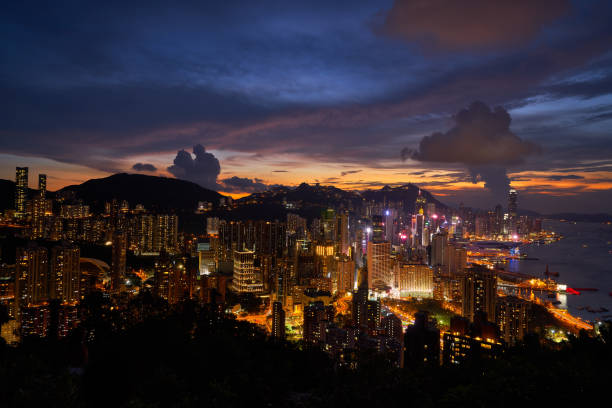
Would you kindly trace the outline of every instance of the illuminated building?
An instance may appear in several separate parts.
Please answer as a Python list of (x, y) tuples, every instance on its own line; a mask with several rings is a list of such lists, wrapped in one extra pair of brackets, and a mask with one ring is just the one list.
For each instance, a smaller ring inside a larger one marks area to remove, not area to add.
[(431, 319), (428, 312), (422, 311), (415, 314), (415, 323), (407, 327), (404, 337), (404, 367), (411, 367), (427, 365), (438, 366), (440, 359), (440, 332), (436, 324), (435, 319)]
[(250, 251), (234, 251), (233, 277), (232, 286), (233, 291), (240, 293), (259, 293), (263, 292), (263, 284), (259, 280), (258, 282), (254, 267), (254, 252)]
[(374, 289), (385, 290), (393, 285), (393, 272), (391, 262), (391, 244), (388, 242), (378, 242), (373, 241), (368, 242), (367, 253), (368, 277), (368, 287)]
[(174, 262), (170, 258), (166, 252), (162, 252), (155, 262), (154, 267), (154, 280), (155, 278), (154, 291), (155, 295), (168, 301), (170, 297), (170, 289), (172, 276), (174, 273)]
[(126, 271), (127, 242), (127, 238), (125, 232), (118, 230), (113, 232), (112, 238), (111, 263), (111, 291), (115, 293), (120, 291), (125, 277)]
[(508, 213), (511, 218), (515, 218), (517, 217), (518, 205), (517, 201), (518, 199), (518, 194), (516, 190), (515, 189), (511, 189), (509, 190), (508, 199)]
[(45, 235), (45, 219), (47, 207), (47, 200), (44, 198), (39, 196), (32, 200), (32, 238), (35, 239), (43, 238)]
[(66, 244), (54, 247), (51, 251), (50, 265), (51, 267), (51, 277), (50, 282), (52, 286), (52, 295), (54, 299), (58, 299), (63, 302), (72, 304), (77, 303), (80, 299), (80, 251), (79, 247)]
[(207, 275), (213, 273), (217, 271), (217, 266), (216, 262), (215, 251), (212, 249), (210, 241), (205, 242), (198, 242), (197, 247), (198, 258), (199, 262), (199, 266), (198, 270), (200, 275)]
[(379, 243), (384, 241), (384, 226), (383, 217), (378, 215), (376, 215), (372, 217), (372, 242)]
[(367, 300), (365, 305), (366, 315), (366, 325), (369, 331), (374, 331), (380, 329), (381, 325), (381, 304), (379, 299), (374, 300)]
[(428, 219), (432, 219), (436, 213), (436, 206), (434, 202), (430, 202), (426, 203), (426, 215)]
[(274, 302), (272, 310), (272, 327), (271, 334), (273, 338), (281, 339), (285, 339), (285, 313), (282, 303), (278, 302)]
[(343, 257), (338, 259), (336, 264), (336, 268), (335, 281), (331, 283), (333, 291), (342, 295), (352, 291), (354, 289), (355, 273), (355, 262), (349, 258)]
[(433, 271), (428, 265), (412, 264), (402, 264), (399, 269), (399, 285), (400, 295), (403, 297), (433, 297)]
[(402, 323), (398, 317), (393, 314), (389, 314), (381, 319), (381, 327), (384, 331), (386, 336), (394, 338), (401, 342), (403, 336)]
[(451, 276), (463, 275), (467, 265), (467, 251), (465, 248), (457, 246), (449, 242), (446, 247), (444, 265), (446, 268), (446, 273)]
[(425, 215), (425, 209), (427, 202), (426, 198), (423, 196), (421, 191), (419, 188), (417, 199), (416, 197), (415, 204), (415, 214)]
[(359, 270), (358, 283), (358, 289), (353, 293), (352, 302), (352, 310), (353, 324), (359, 329), (367, 326), (367, 304), (369, 292), (368, 279), (369, 281), (367, 268), (362, 268)]
[(170, 253), (174, 253), (177, 251), (178, 235), (178, 217), (175, 215), (155, 215), (155, 222), (153, 232), (153, 251), (156, 252), (166, 251)]
[(219, 218), (217, 217), (207, 217), (206, 222), (206, 231), (208, 235), (218, 235), (219, 231)]
[(430, 265), (435, 266), (444, 265), (446, 257), (445, 256), (446, 251), (448, 242), (448, 235), (445, 233), (437, 233), (439, 234), (434, 234), (431, 245), (431, 260)]
[(20, 321), (20, 333), (21, 337), (33, 336), (46, 337), (48, 333), (50, 322), (50, 311), (48, 305), (32, 305), (30, 306), (26, 306), (22, 308), (19, 321)]
[(497, 284), (496, 273), (482, 266), (475, 266), (467, 271), (463, 279), (463, 283), (462, 294), (463, 298), (462, 307), (462, 316), (473, 322), (477, 313), (480, 312), (486, 313), (486, 319), (493, 322), (495, 318), (495, 311)]
[(46, 192), (47, 178), (46, 174), (39, 174), (38, 184), (39, 196), (40, 198), (45, 199), (46, 197)]
[(15, 216), (19, 219), (25, 218), (26, 214), (26, 208), (28, 192), (28, 167), (17, 167), (16, 170), (15, 198)]
[(476, 320), (476, 324), (472, 324), (465, 318), (452, 317), (450, 331), (443, 334), (443, 360), (444, 364), (460, 364), (467, 361), (476, 361), (480, 359), (493, 359), (499, 357), (503, 352), (503, 345), (497, 338), (495, 334), (495, 327), (490, 323)]
[(25, 247), (17, 248), (16, 255), (16, 274), (15, 285), (16, 303), (19, 310), (30, 305), (39, 305), (49, 300), (48, 257), (48, 252), (46, 248), (31, 243)]
[(312, 344), (315, 343), (325, 343), (326, 327), (332, 323), (335, 312), (333, 306), (324, 306), (323, 302), (317, 301), (305, 307), (303, 314), (303, 338), (304, 342)]
[(336, 214), (334, 209), (329, 208), (323, 211), (321, 219), (322, 219), (321, 225), (322, 231), (322, 239), (325, 241), (330, 241), (335, 242), (337, 235)]
[(522, 341), (524, 337), (529, 331), (529, 327), (531, 319), (531, 303), (513, 296), (505, 296), (497, 299), (496, 308), (496, 322), (502, 339), (509, 345), (514, 345), (518, 342)]
[(337, 229), (338, 234), (337, 239), (339, 248), (339, 252), (343, 255), (349, 255), (350, 242), (349, 241), (349, 217), (347, 212), (343, 212), (337, 216)]

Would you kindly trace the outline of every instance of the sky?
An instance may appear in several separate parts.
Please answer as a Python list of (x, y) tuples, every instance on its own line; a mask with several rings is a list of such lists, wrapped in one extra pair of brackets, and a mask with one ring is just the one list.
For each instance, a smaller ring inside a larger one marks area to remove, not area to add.
[(15, 166), (29, 166), (32, 188), (38, 173), (47, 173), (50, 190), (119, 172), (128, 172), (182, 178), (236, 197), (280, 185), (295, 186), (304, 181), (358, 190), (415, 183), (448, 203), (487, 208), (504, 202), (509, 186), (519, 191), (519, 207), (540, 212), (612, 212), (612, 3), (608, 1), (530, 0), (495, 1), (482, 0), (294, 1), (119, 1), (89, 2), (60, 0), (53, 2), (22, 1), (5, 5), (0, 16), (0, 178), (15, 179)]

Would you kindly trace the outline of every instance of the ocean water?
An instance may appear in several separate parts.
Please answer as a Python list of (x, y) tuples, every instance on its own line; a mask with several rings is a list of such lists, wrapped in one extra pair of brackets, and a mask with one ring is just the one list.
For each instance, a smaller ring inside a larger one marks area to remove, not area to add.
[[(548, 264), (550, 272), (559, 272), (559, 277), (554, 277), (557, 282), (573, 288), (597, 288), (595, 292), (581, 291), (581, 295), (569, 295), (557, 297), (562, 303), (559, 307), (566, 307), (574, 315), (579, 316), (586, 320), (593, 321), (604, 318), (608, 319), (612, 314), (612, 255), (612, 225), (596, 223), (575, 223), (545, 220), (543, 224), (544, 229), (562, 235), (564, 238), (557, 242), (546, 245), (526, 245), (521, 248), (522, 252), (538, 260), (522, 260), (509, 262), (508, 269), (512, 271), (542, 277)], [(587, 307), (597, 310), (603, 307), (609, 310), (608, 312), (593, 313), (586, 310)]]

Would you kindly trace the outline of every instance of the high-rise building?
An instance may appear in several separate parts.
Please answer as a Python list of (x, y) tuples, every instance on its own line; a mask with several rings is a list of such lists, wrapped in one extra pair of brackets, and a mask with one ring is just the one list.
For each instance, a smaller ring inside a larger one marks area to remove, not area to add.
[(254, 252), (246, 250), (248, 251), (234, 251), (233, 275), (232, 288), (235, 292), (242, 293), (258, 293), (263, 292), (263, 283), (257, 279), (254, 266)]
[(510, 296), (497, 298), (496, 307), (496, 321), (500, 333), (500, 337), (509, 345), (514, 345), (518, 342), (522, 341), (525, 335), (529, 332), (529, 328), (531, 320), (531, 303), (516, 297)]
[(285, 311), (283, 310), (283, 306), (281, 302), (274, 302), (272, 310), (272, 329), (271, 334), (273, 338), (284, 339), (285, 337)]
[(518, 194), (516, 190), (512, 188), (509, 190), (508, 199), (508, 213), (510, 218), (515, 218), (517, 217), (518, 207)]
[(393, 314), (389, 314), (381, 319), (381, 327), (384, 331), (386, 336), (394, 338), (400, 342), (403, 336), (402, 324), (401, 320)]
[(325, 343), (326, 328), (332, 323), (335, 312), (333, 306), (324, 306), (323, 301), (316, 301), (305, 307), (303, 314), (304, 319), (303, 324), (303, 338), (304, 342), (312, 344), (315, 343)]
[(120, 292), (126, 272), (127, 240), (126, 233), (121, 230), (117, 230), (113, 232), (112, 239), (111, 274), (111, 292)]
[(50, 283), (52, 287), (51, 294), (54, 299), (58, 299), (63, 303), (69, 303), (74, 304), (80, 300), (80, 250), (78, 246), (67, 244), (65, 243), (52, 248), (50, 263), (51, 276)]
[(337, 216), (337, 229), (338, 235), (337, 239), (339, 251), (342, 255), (349, 255), (350, 242), (349, 241), (349, 218), (348, 213), (343, 212)]
[(431, 245), (431, 266), (435, 266), (444, 265), (445, 261), (445, 255), (446, 249), (448, 242), (448, 235), (445, 233), (437, 233), (439, 234), (434, 234)]
[(368, 279), (368, 287), (371, 289), (385, 290), (388, 288), (393, 286), (393, 271), (391, 263), (391, 243), (386, 241), (380, 242), (370, 241), (372, 242), (368, 242), (367, 253)]
[(379, 215), (374, 215), (372, 218), (372, 242), (379, 243), (384, 241), (384, 237), (385, 233), (383, 217)]
[(49, 300), (48, 258), (48, 252), (46, 248), (31, 243), (24, 247), (17, 248), (16, 255), (16, 269), (15, 290), (16, 308), (18, 313), (24, 307), (31, 305), (38, 305)]
[(425, 215), (425, 212), (427, 202), (426, 198), (423, 196), (421, 191), (419, 188), (417, 199), (416, 197), (415, 204), (415, 214)]
[(477, 313), (481, 312), (486, 314), (486, 319), (491, 322), (495, 322), (495, 312), (497, 292), (497, 281), (495, 272), (484, 267), (480, 266), (475, 266), (467, 271), (463, 279), (462, 292), (463, 299), (462, 306), (462, 316), (473, 322)]
[(355, 263), (353, 260), (346, 257), (342, 257), (336, 261), (336, 268), (335, 281), (331, 283), (333, 290), (341, 295), (345, 295), (346, 293), (350, 292), (354, 289), (355, 277)]
[(26, 214), (26, 208), (28, 192), (28, 167), (17, 167), (16, 170), (15, 198), (15, 216), (19, 219), (25, 218)]
[(38, 184), (39, 196), (40, 198), (44, 199), (46, 198), (47, 182), (47, 178), (46, 174), (39, 174)]
[(381, 303), (379, 299), (373, 300), (367, 300), (366, 305), (366, 326), (370, 332), (377, 330), (381, 328)]

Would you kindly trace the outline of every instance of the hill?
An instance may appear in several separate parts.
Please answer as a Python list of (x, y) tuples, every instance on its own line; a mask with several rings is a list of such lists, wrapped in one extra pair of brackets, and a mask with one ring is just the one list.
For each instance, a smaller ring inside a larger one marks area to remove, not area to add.
[(189, 181), (171, 178), (134, 174), (119, 173), (105, 178), (89, 180), (79, 185), (73, 185), (62, 188), (58, 193), (64, 196), (72, 196), (83, 201), (99, 212), (104, 207), (104, 203), (113, 199), (126, 200), (132, 206), (143, 204), (146, 209), (161, 211), (192, 211), (196, 209), (198, 201), (204, 201), (213, 202), (215, 206), (219, 204), (219, 199), (224, 196), (214, 191), (209, 190)]
[(380, 203), (401, 203), (409, 208), (415, 208), (413, 207), (420, 190), (422, 196), (424, 196), (428, 203), (431, 202), (435, 203), (437, 209), (444, 209), (448, 207), (438, 200), (429, 192), (420, 188), (413, 184), (407, 184), (402, 186), (396, 187), (385, 186), (378, 190), (364, 190), (361, 194), (366, 200), (373, 201)]

